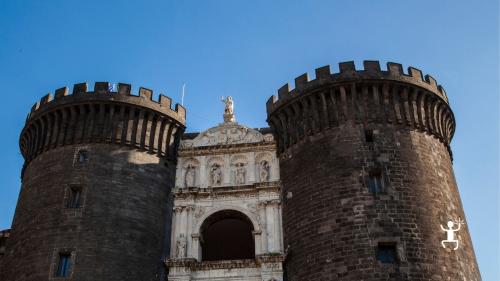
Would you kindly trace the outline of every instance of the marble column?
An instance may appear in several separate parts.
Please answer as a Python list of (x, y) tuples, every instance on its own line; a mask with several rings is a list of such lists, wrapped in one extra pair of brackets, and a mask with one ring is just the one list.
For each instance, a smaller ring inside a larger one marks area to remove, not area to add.
[(198, 159), (200, 163), (199, 176), (199, 186), (202, 188), (207, 188), (209, 184), (209, 180), (207, 170), (206, 156), (202, 156)]
[(251, 184), (257, 181), (256, 178), (256, 173), (255, 156), (255, 152), (253, 152), (249, 154), (249, 161), (247, 166), (248, 178), (247, 182)]
[(254, 240), (255, 250), (255, 255), (259, 255), (262, 254), (261, 245), (261, 231), (252, 231), (253, 236)]
[(274, 230), (274, 234), (276, 245), (277, 252), (282, 252), (282, 248), (281, 229), (280, 206), (280, 202), (278, 201), (274, 201), (272, 205), (272, 211), (274, 218), (275, 226)]
[(187, 216), (186, 238), (187, 242), (187, 247), (186, 251), (187, 253), (187, 257), (190, 258), (194, 256), (191, 256), (191, 250), (193, 243), (191, 238), (192, 230), (193, 226), (192, 226), (194, 211), (194, 206), (190, 205), (191, 206), (187, 206), (186, 210)]
[(200, 239), (200, 235), (197, 233), (193, 233), (191, 236), (193, 244), (192, 245), (191, 252), (191, 256), (199, 261), (201, 261), (201, 254)]
[(268, 243), (268, 248), (269, 252), (274, 253), (279, 251), (279, 250), (276, 232), (276, 217), (274, 213), (273, 203), (275, 203), (273, 201), (269, 201), (267, 205), (266, 206), (266, 215)]
[(224, 163), (222, 167), (221, 166), (222, 173), (223, 178), (222, 185), (230, 185), (231, 183), (231, 173), (232, 167), (230, 161), (230, 156), (231, 155), (227, 154), (225, 155), (224, 156)]
[(182, 168), (183, 164), (184, 164), (182, 160), (180, 159), (177, 164), (176, 175), (176, 182), (175, 187), (181, 188), (185, 186), (184, 185), (182, 178)]
[(267, 253), (268, 251), (268, 238), (267, 229), (266, 202), (260, 202), (259, 205), (259, 213), (261, 228), (261, 249), (262, 253)]
[(174, 207), (173, 209), (172, 222), (171, 239), (170, 258), (175, 258), (175, 252), (177, 247), (176, 246), (178, 234), (177, 233), (179, 230), (180, 217), (181, 207)]

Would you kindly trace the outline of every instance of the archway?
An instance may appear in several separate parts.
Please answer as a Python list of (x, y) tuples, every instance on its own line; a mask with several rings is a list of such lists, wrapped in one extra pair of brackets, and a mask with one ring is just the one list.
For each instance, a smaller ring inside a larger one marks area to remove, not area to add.
[(251, 220), (244, 214), (234, 210), (223, 210), (210, 215), (203, 223), (200, 230), (201, 237), (202, 261), (232, 260), (239, 259), (255, 259), (255, 250), (254, 239), (252, 233), (254, 229)]

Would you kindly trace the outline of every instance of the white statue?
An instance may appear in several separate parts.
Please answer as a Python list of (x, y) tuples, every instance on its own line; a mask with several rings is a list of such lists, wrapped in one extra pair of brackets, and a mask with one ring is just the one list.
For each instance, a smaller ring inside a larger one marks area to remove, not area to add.
[(196, 169), (193, 165), (189, 164), (186, 169), (185, 176), (185, 187), (192, 187), (195, 185)]
[(221, 97), (221, 101), (225, 104), (225, 108), (223, 118), (224, 116), (224, 122), (235, 122), (236, 120), (234, 114), (234, 105), (233, 100), (231, 96), (229, 96), (225, 98), (223, 97)]
[(270, 168), (269, 163), (266, 161), (262, 161), (259, 166), (259, 173), (260, 181), (263, 182), (267, 181), (269, 180), (269, 176), (270, 172), (269, 173)]
[(180, 234), (180, 235), (177, 240), (176, 249), (177, 250), (176, 257), (180, 259), (185, 258), (186, 254), (186, 246), (187, 242), (185, 236), (184, 238), (184, 234)]
[(220, 167), (218, 164), (214, 164), (211, 168), (211, 175), (212, 185), (220, 185), (222, 181), (222, 172)]
[(246, 180), (245, 178), (246, 176), (246, 170), (244, 166), (244, 164), (240, 163), (235, 166), (237, 167), (236, 169), (235, 180), (236, 184), (244, 184)]
[[(441, 224), (440, 226), (442, 230), (446, 232), (447, 236), (447, 239), (441, 241), (443, 248), (446, 248), (445, 243), (455, 243), (455, 246), (453, 250), (457, 250), (459, 246), (459, 242), (458, 239), (455, 239), (455, 232), (459, 231), (461, 227), (461, 225), (466, 223), (464, 223), (460, 218), (455, 222), (451, 221), (451, 220), (447, 222), (447, 225), (448, 229), (445, 229)], [(455, 229), (453, 229), (453, 227), (456, 223), (459, 226)]]

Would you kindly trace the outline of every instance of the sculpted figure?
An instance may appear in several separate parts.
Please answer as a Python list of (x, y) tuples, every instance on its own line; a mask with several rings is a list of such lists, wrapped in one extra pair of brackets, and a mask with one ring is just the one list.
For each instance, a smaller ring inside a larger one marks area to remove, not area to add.
[(234, 105), (233, 100), (231, 96), (229, 96), (226, 98), (222, 97), (221, 101), (225, 103), (225, 108), (223, 116), (224, 118), (224, 122), (236, 122), (236, 120), (234, 114)]
[(225, 103), (225, 109), (224, 114), (231, 115), (234, 113), (234, 105), (233, 100), (231, 96), (229, 96), (225, 98), (223, 96), (221, 100)]
[(214, 164), (211, 168), (211, 175), (212, 185), (220, 185), (222, 180), (222, 172), (220, 167), (218, 164)]
[(270, 170), (269, 163), (266, 161), (262, 161), (259, 166), (259, 171), (260, 181), (263, 182), (268, 181), (269, 179), (269, 168)]
[(245, 182), (246, 172), (246, 168), (245, 170), (244, 164), (239, 163), (238, 165), (237, 163), (236, 173), (235, 178), (236, 184), (244, 184)]
[(176, 257), (180, 259), (185, 258), (186, 254), (186, 246), (187, 242), (185, 236), (184, 238), (184, 234), (180, 234), (179, 238), (177, 240), (176, 251), (177, 249), (177, 253)]
[(196, 169), (195, 167), (190, 164), (189, 164), (186, 169), (185, 176), (185, 187), (192, 187), (195, 185)]

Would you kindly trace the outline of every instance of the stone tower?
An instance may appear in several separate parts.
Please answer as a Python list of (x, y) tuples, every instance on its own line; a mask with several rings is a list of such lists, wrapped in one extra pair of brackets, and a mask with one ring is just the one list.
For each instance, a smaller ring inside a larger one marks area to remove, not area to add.
[(130, 95), (131, 85), (119, 83), (117, 92), (106, 82), (95, 83), (94, 92), (87, 91), (87, 84), (76, 84), (70, 96), (66, 87), (56, 90), (54, 97), (47, 95), (33, 106), (20, 137), (20, 145), (25, 161), (22, 177), (22, 184), (11, 232), (1, 270), (0, 280), (130, 280), (159, 280), (164, 252), (168, 254), (169, 242), (164, 239), (170, 231), (171, 208), (170, 189), (174, 184), (177, 146), (185, 127), (185, 109), (178, 104), (172, 111), (170, 98), (160, 95), (159, 102), (152, 101), (152, 91), (144, 88), (139, 89), (139, 96)]
[(381, 71), (378, 61), (364, 61), (364, 70), (356, 70), (353, 62), (340, 63), (340, 73), (331, 74), (328, 66), (316, 69), (316, 80), (309, 81), (307, 74), (295, 78), (295, 89), (290, 90), (288, 84), (278, 90), (278, 98), (273, 97), (267, 102), (268, 122), (276, 135), (282, 184), (284, 245), (288, 247), (285, 269), (288, 281), (321, 280), (481, 280), (471, 241), (466, 225), (454, 233), (460, 247), (454, 251), (455, 243), (446, 242), (446, 234), (440, 226), (447, 228), (447, 222), (452, 221), (454, 230), (465, 217), (453, 173), (450, 143), (455, 127), (455, 121), (444, 90), (431, 76), (422, 77), (421, 71), (411, 67), (404, 74), (401, 64), (388, 63), (386, 71)]

